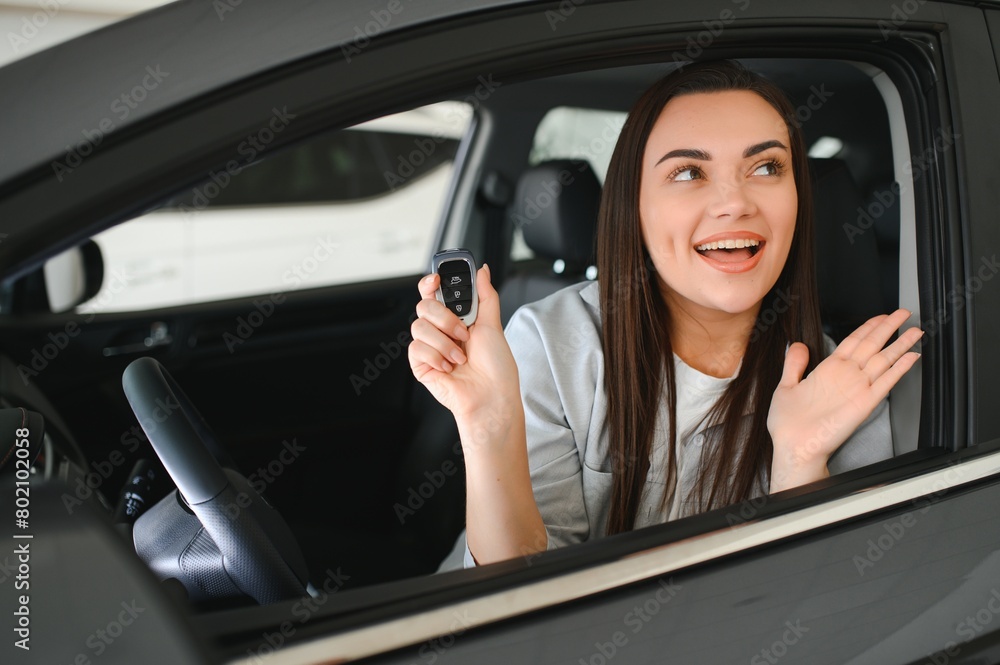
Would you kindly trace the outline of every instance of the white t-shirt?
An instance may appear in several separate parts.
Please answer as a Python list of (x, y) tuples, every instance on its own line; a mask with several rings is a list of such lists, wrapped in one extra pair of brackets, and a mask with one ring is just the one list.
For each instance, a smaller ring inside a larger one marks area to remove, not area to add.
[[(719, 378), (707, 375), (687, 365), (674, 353), (674, 359), (676, 394), (676, 420), (678, 435), (675, 440), (676, 456), (678, 463), (678, 479), (696, 478), (700, 469), (701, 447), (705, 440), (705, 435), (700, 433), (705, 427), (708, 413), (735, 377)], [(673, 520), (682, 516), (682, 493), (675, 492), (670, 500), (666, 520)], [(666, 435), (663, 440), (669, 440), (668, 416), (663, 412), (661, 421)], [(691, 483), (678, 482), (682, 489)], [(660, 441), (661, 437), (657, 436), (655, 440)], [(665, 459), (664, 465), (658, 468), (665, 469)]]

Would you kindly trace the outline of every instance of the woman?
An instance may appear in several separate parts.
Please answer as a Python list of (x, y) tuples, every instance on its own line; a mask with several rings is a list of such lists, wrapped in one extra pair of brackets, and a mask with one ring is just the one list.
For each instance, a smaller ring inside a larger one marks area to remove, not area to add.
[(814, 275), (811, 203), (804, 143), (791, 106), (778, 88), (733, 61), (695, 64), (668, 76), (646, 91), (629, 114), (613, 154), (603, 192), (598, 227), (598, 282), (573, 286), (518, 311), (510, 321), (505, 339), (487, 265), (479, 270), (479, 320), (468, 330), (434, 298), (438, 277), (423, 278), (409, 355), (413, 373), (455, 417), (467, 459), (467, 542), (474, 562), (487, 563), (624, 531), (810, 482), (893, 455), (886, 403), (889, 390), (920, 356), (909, 350), (923, 333), (912, 328), (882, 349), (909, 316), (905, 309), (870, 320), (836, 347), (822, 334)]

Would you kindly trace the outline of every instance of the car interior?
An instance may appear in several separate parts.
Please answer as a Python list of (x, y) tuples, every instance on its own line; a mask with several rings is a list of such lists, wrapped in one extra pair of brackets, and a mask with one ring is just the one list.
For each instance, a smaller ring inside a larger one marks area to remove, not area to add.
[[(147, 479), (142, 514), (174, 488), (142, 433), (122, 390), (121, 376), (128, 364), (144, 354), (158, 359), (197, 408), (231, 462), (284, 518), (305, 556), (310, 579), (321, 579), (331, 568), (349, 571), (348, 589), (459, 568), (465, 516), (462, 454), (453, 420), (411, 376), (404, 349), (422, 272), (415, 266), (398, 275), (389, 267), (384, 277), (295, 285), (278, 282), (269, 293), (102, 311), (78, 333), (80, 341), (36, 369), (31, 344), (10, 339), (2, 395), (9, 403), (27, 403), (45, 416), (49, 433), (43, 473), (63, 478), (79, 501), (98, 502), (105, 513), (119, 515), (138, 468)], [(466, 247), (491, 266), (506, 322), (517, 308), (581, 280), (599, 280), (593, 260), (601, 184), (614, 141), (600, 132), (619, 123), (642, 90), (677, 66), (675, 62), (651, 62), (497, 81), (487, 97), (475, 97), (475, 86), (434, 101), (471, 104), (473, 112), (459, 136), (442, 138), (412, 176), (394, 184), (384, 175), (398, 171), (397, 157), (434, 130), (398, 129), (387, 139), (351, 128), (332, 128), (295, 146), (263, 153), (254, 167), (232, 176), (233, 184), (206, 207), (246, 221), (246, 232), (227, 241), (226, 252), (251, 252), (262, 206), (283, 206), (282, 211), (334, 200), (349, 206), (382, 201), (446, 170), (446, 186), (429, 232), (409, 242), (427, 257), (444, 247)], [(889, 76), (871, 65), (847, 60), (769, 57), (743, 61), (778, 84), (791, 99), (809, 147), (815, 209), (817, 271), (825, 332), (837, 342), (872, 316), (906, 306), (919, 316), (908, 146), (896, 139), (907, 135), (901, 104)], [(46, 330), (66, 319), (53, 309), (42, 266), (35, 272), (2, 285), (2, 312), (26, 319), (25, 331)], [(918, 448), (921, 384), (918, 365), (890, 396), (895, 451), (898, 456)], [(144, 233), (147, 248), (161, 243), (155, 214), (192, 207), (211, 179), (180, 183), (159, 205), (120, 225)], [(82, 248), (79, 270), (92, 284), (77, 296), (69, 313), (85, 314), (98, 286), (113, 274), (112, 258), (96, 239)], [(249, 603), (247, 597), (210, 597), (191, 603), (203, 610)], [(560, 119), (554, 133), (543, 134), (547, 116), (582, 117), (597, 113), (576, 129)], [(572, 182), (554, 191), (552, 184), (565, 170), (574, 174)], [(194, 214), (175, 223), (188, 226), (207, 221)], [(131, 534), (137, 516), (129, 514), (123, 531)], [(126, 282), (156, 278), (155, 270)], [(406, 219), (384, 220), (405, 228)]]

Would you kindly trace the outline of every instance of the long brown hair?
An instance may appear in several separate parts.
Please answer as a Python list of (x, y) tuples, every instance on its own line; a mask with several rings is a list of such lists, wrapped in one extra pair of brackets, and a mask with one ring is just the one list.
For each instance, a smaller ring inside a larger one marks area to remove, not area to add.
[(608, 534), (632, 530), (646, 482), (659, 402), (665, 396), (668, 402), (670, 440), (666, 473), (666, 497), (676, 490), (676, 386), (670, 333), (670, 312), (649, 266), (640, 226), (639, 195), (644, 150), (653, 125), (668, 102), (678, 95), (743, 89), (758, 94), (784, 118), (789, 134), (798, 205), (794, 234), (787, 261), (773, 288), (765, 296), (742, 357), (741, 369), (711, 410), (708, 421), (718, 424), (716, 445), (707, 448), (694, 493), (702, 511), (744, 500), (762, 490), (770, 469), (773, 448), (766, 423), (771, 397), (780, 379), (787, 343), (800, 340), (810, 348), (809, 372), (825, 356), (814, 267), (812, 199), (804, 141), (791, 104), (778, 87), (734, 61), (694, 63), (665, 77), (645, 92), (630, 111), (611, 159), (600, 205), (597, 254), (605, 364), (605, 385), (609, 398), (608, 421), (613, 480)]

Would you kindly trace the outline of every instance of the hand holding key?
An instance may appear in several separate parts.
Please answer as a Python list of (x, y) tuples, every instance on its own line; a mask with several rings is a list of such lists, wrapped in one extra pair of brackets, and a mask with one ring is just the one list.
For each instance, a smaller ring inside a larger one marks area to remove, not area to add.
[[(476, 297), (467, 298), (461, 288), (440, 289), (441, 279), (450, 282), (452, 277), (462, 274), (443, 271), (426, 276), (417, 284), (422, 297), (417, 306), (417, 318), (411, 326), (413, 340), (408, 349), (410, 365), (415, 377), (446, 407), (459, 419), (484, 416), (497, 409), (497, 404), (509, 404), (513, 399), (520, 403), (520, 390), (516, 365), (503, 333), (500, 321), (499, 296), (491, 284), (488, 266), (484, 266), (475, 274), (474, 285)], [(467, 314), (458, 313), (458, 306), (471, 308)], [(462, 319), (476, 321), (468, 328)]]

